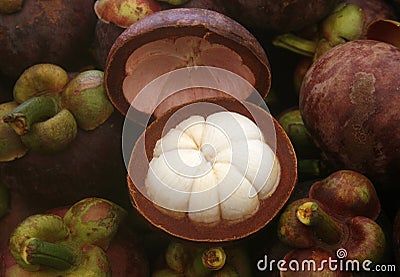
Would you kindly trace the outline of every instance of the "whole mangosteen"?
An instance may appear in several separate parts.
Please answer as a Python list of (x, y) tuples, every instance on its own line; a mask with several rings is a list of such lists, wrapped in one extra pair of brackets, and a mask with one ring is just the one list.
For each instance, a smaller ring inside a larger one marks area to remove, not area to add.
[(50, 1), (34, 0), (25, 0), (21, 10), (14, 13), (0, 15), (0, 51), (1, 55), (0, 70), (4, 74), (15, 78), (21, 74), (24, 69), (34, 64), (44, 62), (54, 63), (70, 67), (80, 64), (87, 54), (88, 47), (93, 35), (96, 20), (96, 16), (93, 9), (93, 0)]
[(399, 176), (400, 162), (400, 115), (398, 107), (400, 103), (400, 80), (397, 75), (400, 68), (400, 49), (389, 44), (371, 40), (356, 40), (333, 48), (320, 57), (311, 67), (305, 77), (300, 92), (300, 109), (305, 124), (311, 134), (330, 160), (339, 168), (353, 169), (381, 182), (395, 180), (395, 176)]
[(250, 1), (238, 0), (229, 1), (226, 7), (229, 15), (243, 24), (248, 28), (262, 30), (278, 32), (286, 32), (300, 29), (308, 25), (311, 25), (318, 22), (331, 12), (338, 2), (337, 0), (291, 0), (287, 1), (279, 0), (254, 0)]

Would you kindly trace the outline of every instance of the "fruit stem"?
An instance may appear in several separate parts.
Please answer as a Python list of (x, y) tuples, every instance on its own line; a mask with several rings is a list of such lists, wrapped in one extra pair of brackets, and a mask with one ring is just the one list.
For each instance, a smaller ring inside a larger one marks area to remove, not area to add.
[(65, 270), (69, 269), (74, 266), (77, 256), (76, 254), (66, 247), (62, 245), (54, 243), (47, 242), (42, 240), (38, 238), (29, 238), (25, 243), (22, 253), (22, 257), (24, 261), (28, 264), (35, 265), (42, 265), (50, 267), (57, 270)]
[(275, 37), (272, 42), (274, 46), (280, 47), (291, 51), (308, 57), (313, 57), (316, 50), (317, 44), (315, 41), (309, 40), (302, 38), (290, 33), (285, 33), (287, 34), (282, 34)]
[(9, 124), (14, 130), (18, 135), (23, 135), (30, 131), (33, 124), (44, 120), (52, 117), (58, 113), (61, 109), (60, 103), (58, 98), (54, 97), (42, 96), (34, 97), (24, 102), (15, 108), (12, 112), (8, 114), (3, 117), (3, 121)]
[(332, 245), (338, 243), (341, 237), (341, 230), (338, 224), (326, 213), (322, 210), (316, 202), (309, 201), (309, 202), (304, 203), (297, 208), (296, 215), (297, 219), (303, 224), (312, 228), (315, 232), (318, 237), (328, 244)]
[(192, 267), (189, 272), (188, 276), (199, 277), (208, 276), (211, 272), (216, 271), (220, 269), (225, 265), (226, 259), (226, 254), (222, 247), (214, 247), (206, 250), (195, 256)]

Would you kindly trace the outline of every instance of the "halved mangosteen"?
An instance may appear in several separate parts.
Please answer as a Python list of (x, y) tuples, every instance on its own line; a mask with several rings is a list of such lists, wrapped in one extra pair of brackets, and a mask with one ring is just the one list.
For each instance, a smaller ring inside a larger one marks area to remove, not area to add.
[(267, 111), (256, 105), (230, 98), (224, 97), (199, 100), (171, 109), (151, 123), (137, 141), (130, 157), (127, 180), (132, 202), (141, 214), (155, 226), (175, 236), (195, 241), (221, 242), (243, 238), (259, 230), (269, 223), (284, 205), (290, 196), (297, 180), (296, 159), (295, 153), (289, 139), (280, 125)]
[[(247, 80), (264, 98), (268, 92), (271, 82), (271, 74), (268, 59), (263, 49), (256, 39), (242, 26), (233, 20), (219, 13), (210, 10), (191, 8), (178, 8), (158, 12), (148, 16), (131, 25), (118, 37), (110, 51), (106, 64), (105, 73), (105, 84), (107, 92), (114, 105), (122, 114), (126, 114), (132, 102), (143, 88), (153, 80), (162, 75), (181, 68), (206, 66), (224, 69), (234, 73)], [(153, 101), (136, 101), (132, 106), (141, 113), (152, 114), (157, 118), (170, 108), (198, 99), (224, 96), (224, 94), (216, 91), (202, 90), (184, 90), (175, 94), (163, 105), (156, 106), (149, 104)], [(243, 92), (237, 97), (241, 100), (247, 99), (253, 92)], [(149, 95), (148, 99), (157, 96)]]

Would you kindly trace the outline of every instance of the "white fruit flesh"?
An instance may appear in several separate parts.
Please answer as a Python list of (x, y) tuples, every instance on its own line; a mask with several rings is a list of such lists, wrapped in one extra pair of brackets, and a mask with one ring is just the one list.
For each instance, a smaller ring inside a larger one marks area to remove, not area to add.
[[(164, 74), (180, 68), (196, 66), (207, 66), (225, 69), (239, 76), (248, 81), (250, 85), (255, 86), (255, 77), (249, 67), (243, 63), (241, 56), (231, 49), (225, 46), (218, 44), (209, 42), (203, 38), (192, 36), (187, 36), (174, 39), (162, 39), (145, 44), (134, 51), (127, 60), (125, 67), (125, 72), (126, 76), (123, 82), (123, 93), (127, 101), (137, 110), (150, 114), (157, 108), (156, 113), (161, 114), (170, 108), (181, 104), (199, 99), (222, 96), (222, 91), (231, 90), (227, 92), (239, 99), (244, 99), (251, 94), (252, 90), (241, 90), (235, 91), (235, 85), (226, 80), (217, 76), (205, 76), (205, 78), (210, 79), (211, 83), (217, 83), (220, 91), (201, 88), (192, 88), (183, 90), (172, 95), (167, 93), (171, 88), (177, 85), (176, 83), (183, 82), (187, 85), (190, 85), (190, 71), (186, 77), (184, 77), (165, 83), (159, 85), (159, 91), (153, 91), (146, 97), (140, 98), (136, 98), (142, 89), (152, 81)], [(159, 105), (160, 100), (167, 99), (165, 104)]]
[(260, 201), (265, 200), (273, 194), (280, 180), (280, 166), (277, 157), (265, 140), (258, 126), (246, 117), (232, 112), (217, 112), (205, 118), (201, 116), (192, 116), (178, 124), (175, 128), (170, 129), (156, 144), (145, 182), (147, 193), (150, 200), (174, 217), (183, 217), (187, 215), (193, 222), (204, 224), (215, 224), (222, 221), (235, 222), (243, 220), (250, 217), (256, 213), (260, 205)]

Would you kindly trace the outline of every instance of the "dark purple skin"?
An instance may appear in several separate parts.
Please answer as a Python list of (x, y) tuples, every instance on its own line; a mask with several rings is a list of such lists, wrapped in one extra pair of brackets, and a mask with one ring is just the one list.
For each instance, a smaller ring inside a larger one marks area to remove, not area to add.
[(92, 48), (93, 48), (93, 55), (99, 69), (104, 70), (107, 57), (110, 50), (113, 44), (116, 39), (125, 29), (116, 25), (112, 23), (106, 23), (99, 19), (97, 22), (95, 30), (95, 36)]
[(178, 7), (181, 8), (198, 8), (212, 10), (216, 11), (223, 14), (226, 14), (226, 10), (225, 6), (228, 4), (222, 3), (225, 1), (221, 0), (191, 0), (186, 3), (182, 5), (176, 6), (165, 4), (163, 5), (163, 9), (169, 9)]
[(59, 206), (70, 205), (85, 197), (104, 197), (126, 207), (129, 202), (125, 179), (126, 171), (122, 156), (122, 149), (121, 142), (123, 118), (119, 113), (115, 113), (103, 124), (93, 131), (88, 132), (80, 130), (76, 138), (68, 148), (55, 154), (47, 154), (31, 151), (25, 156), (12, 162), (0, 163), (0, 176), (9, 186), (23, 197), (31, 205), (47, 209)]
[(389, 5), (386, 1), (382, 0), (345, 0), (344, 2), (357, 5), (363, 9), (365, 16), (365, 22), (363, 28), (363, 35), (359, 38), (365, 38), (367, 27), (372, 21), (379, 19), (389, 19), (396, 20), (397, 17), (392, 6)]
[(331, 162), (340, 169), (352, 169), (369, 177), (377, 183), (397, 180), (400, 173), (400, 112), (398, 108), (400, 104), (400, 80), (398, 76), (400, 65), (400, 49), (385, 43), (368, 40), (359, 40), (345, 43), (330, 50), (314, 63), (306, 75), (300, 93), (300, 109), (305, 125)]
[(247, 27), (251, 29), (276, 32), (280, 33), (298, 30), (308, 25), (311, 25), (318, 22), (330, 13), (338, 2), (337, 0), (253, 0), (249, 1), (243, 0), (234, 0), (225, 5), (229, 15)]
[(97, 17), (94, 12), (93, 6), (94, 0), (49, 1), (39, 0), (25, 0), (22, 10), (16, 13), (0, 16), (0, 50), (1, 56), (0, 71), (6, 75), (16, 78), (28, 67), (37, 63), (41, 63), (45, 62), (57, 64), (71, 69), (75, 66), (79, 66), (84, 59), (88, 56), (88, 49), (94, 30)]

